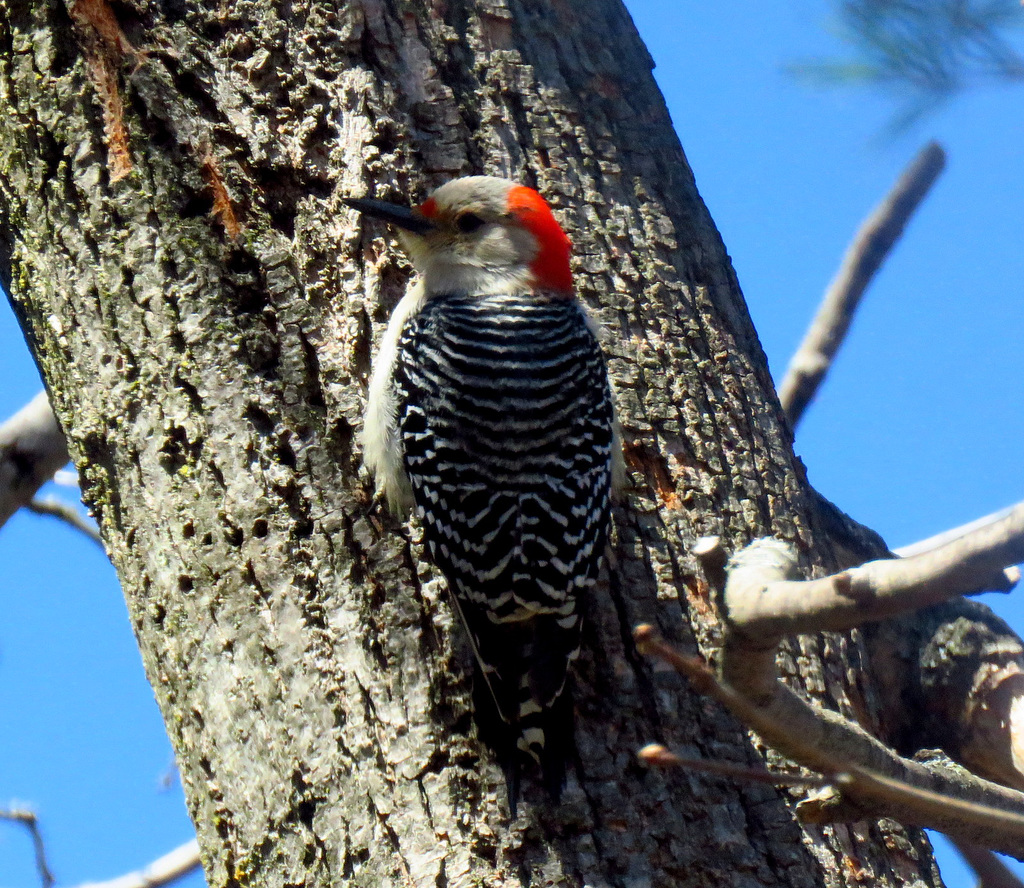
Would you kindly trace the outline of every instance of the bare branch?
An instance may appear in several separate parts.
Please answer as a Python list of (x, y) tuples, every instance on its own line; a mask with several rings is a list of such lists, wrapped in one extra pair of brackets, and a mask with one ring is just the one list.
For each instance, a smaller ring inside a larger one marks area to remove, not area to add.
[[(771, 575), (756, 567), (749, 583), (730, 573), (726, 599), (729, 621), (737, 633), (763, 642), (789, 634), (819, 631), (844, 631), (874, 621), (913, 611), (958, 596), (993, 588), (1006, 589), (1005, 567), (1024, 561), (1024, 502), (1006, 513), (1001, 519), (989, 522), (938, 547), (909, 558), (874, 561), (829, 577), (805, 581), (768, 579)], [(751, 557), (758, 546), (763, 554), (782, 544), (759, 540), (744, 551), (744, 557)]]
[(0, 819), (22, 824), (29, 832), (33, 843), (36, 865), (42, 888), (52, 888), (55, 882), (55, 878), (50, 869), (47, 861), (44, 843), (35, 813), (27, 809), (13, 808), (9, 809), (0, 809)]
[(780, 402), (793, 428), (797, 426), (807, 406), (814, 397), (847, 333), (862, 295), (945, 165), (945, 153), (937, 143), (931, 142), (923, 149), (902, 175), (888, 195), (862, 225), (846, 254), (836, 276), (828, 287), (820, 308), (792, 359), (779, 389)]
[(894, 550), (894, 554), (902, 558), (910, 557), (932, 551), (948, 543), (959, 539), (977, 530), (995, 523), (1007, 517), (1017, 508), (1017, 503), (954, 528), (944, 531), (922, 540)]
[(63, 521), (84, 534), (94, 542), (103, 547), (103, 543), (98, 529), (94, 523), (81, 515), (75, 506), (52, 497), (42, 499), (34, 498), (25, 506), (31, 511), (37, 514), (51, 516)]
[[(717, 699), (777, 750), (802, 765), (832, 778), (842, 791), (837, 804), (812, 806), (818, 822), (888, 816), (905, 823), (933, 828), (1020, 857), (1024, 857), (1024, 795), (979, 778), (952, 764), (937, 764), (904, 759), (855, 724), (834, 713), (811, 706), (779, 682), (773, 666), (767, 682), (772, 692), (764, 694), (765, 681), (749, 696), (746, 689), (719, 680), (703, 661), (681, 654), (657, 636), (652, 626), (639, 626), (633, 634), (641, 650), (667, 662), (693, 682), (696, 689)], [(801, 808), (801, 816), (808, 816), (807, 806)]]
[(20, 411), (0, 425), (0, 527), (20, 508), (28, 504), (42, 485), (51, 478), (69, 459), (65, 438), (52, 412), (45, 392), (41, 392)]
[(704, 758), (696, 758), (680, 756), (659, 744), (650, 744), (638, 751), (638, 756), (644, 763), (665, 768), (680, 768), (752, 783), (758, 783), (779, 786), (801, 786), (820, 787), (824, 784), (822, 778), (785, 773)]
[(198, 870), (201, 866), (200, 852), (197, 841), (193, 839), (158, 859), (141, 869), (104, 882), (84, 883), (77, 888), (159, 888), (170, 884)]
[(729, 559), (719, 536), (711, 535), (699, 538), (691, 548), (691, 552), (698, 560), (711, 587), (719, 594), (724, 590), (727, 577), (725, 568)]

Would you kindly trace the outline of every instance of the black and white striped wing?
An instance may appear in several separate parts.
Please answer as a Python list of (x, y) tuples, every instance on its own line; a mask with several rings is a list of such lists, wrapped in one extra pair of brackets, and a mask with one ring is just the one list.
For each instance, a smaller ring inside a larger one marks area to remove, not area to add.
[(579, 598), (596, 580), (603, 557), (609, 519), (613, 411), (603, 355), (580, 307), (574, 301), (502, 296), (479, 298), (445, 296), (432, 298), (403, 331), (395, 374), (404, 460), (432, 559), (444, 573), (458, 602), (502, 720), (516, 726), (518, 746), (539, 759), (550, 742), (545, 725), (563, 700), (569, 663), (579, 650)]

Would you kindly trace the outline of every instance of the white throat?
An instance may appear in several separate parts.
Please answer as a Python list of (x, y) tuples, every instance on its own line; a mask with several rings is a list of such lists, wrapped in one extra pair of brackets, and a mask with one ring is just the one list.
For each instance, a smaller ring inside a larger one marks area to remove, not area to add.
[(522, 267), (481, 268), (457, 262), (445, 261), (446, 257), (440, 256), (426, 265), (421, 272), (423, 287), (428, 296), (443, 294), (464, 294), (478, 296), (485, 296), (505, 294), (512, 295), (530, 292), (532, 288), (530, 269)]

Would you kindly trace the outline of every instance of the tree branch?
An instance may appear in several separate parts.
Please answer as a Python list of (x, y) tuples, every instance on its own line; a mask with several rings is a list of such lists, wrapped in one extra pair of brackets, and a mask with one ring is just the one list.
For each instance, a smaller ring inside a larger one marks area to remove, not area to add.
[(638, 751), (638, 757), (647, 764), (662, 767), (677, 767), (712, 775), (725, 777), (739, 781), (777, 786), (802, 786), (820, 788), (826, 781), (819, 777), (809, 777), (798, 774), (790, 774), (710, 759), (680, 756), (659, 744), (650, 744)]
[(839, 270), (827, 290), (816, 315), (791, 361), (778, 391), (782, 407), (793, 428), (797, 426), (806, 408), (814, 397), (847, 333), (862, 295), (945, 165), (945, 153), (937, 143), (931, 142), (923, 149), (899, 179), (887, 196), (862, 225), (846, 254)]
[[(634, 634), (641, 649), (669, 663), (704, 693), (714, 696), (775, 749), (799, 763), (831, 778), (835, 785), (800, 803), (800, 817), (820, 823), (890, 815), (901, 822), (939, 829), (962, 840), (1024, 857), (1024, 795), (983, 779), (947, 760), (923, 762), (904, 758), (856, 724), (835, 713), (813, 707), (782, 684), (776, 669), (777, 646), (784, 634), (848, 628), (978, 589), (983, 578), (1004, 578), (1003, 567), (1024, 559), (1024, 503), (943, 539), (938, 545), (915, 547), (919, 554), (908, 558), (875, 561), (821, 580), (796, 581), (797, 557), (793, 546), (773, 539), (759, 539), (734, 555), (722, 577), (723, 548), (712, 537), (700, 540), (695, 551), (711, 584), (719, 589), (726, 624), (719, 678), (700, 660), (683, 656), (654, 635), (652, 627), (640, 626)], [(988, 680), (1009, 702), (994, 708), (1011, 713), (998, 736), (977, 718), (983, 742), (1010, 749), (1015, 763), (1024, 758), (1018, 723), (1024, 721), (1024, 699), (1013, 695), (1020, 664), (1015, 659)], [(673, 762), (671, 753), (654, 750), (646, 758), (657, 765), (688, 764), (684, 759)], [(1008, 783), (1020, 787), (1020, 775), (1011, 766)]]
[[(978, 778), (951, 763), (916, 762), (901, 757), (861, 728), (834, 713), (816, 709), (780, 683), (774, 669), (774, 647), (771, 673), (752, 689), (720, 679), (698, 658), (684, 656), (658, 637), (652, 626), (638, 626), (634, 633), (639, 649), (668, 663), (691, 681), (695, 688), (722, 703), (773, 748), (802, 765), (832, 778), (840, 791), (839, 795), (818, 795), (797, 807), (802, 818), (816, 822), (852, 821), (868, 817), (892, 817), (902, 823), (932, 828), (1024, 859), (1024, 795)], [(737, 668), (735, 675), (746, 675), (749, 670)]]
[(197, 841), (193, 839), (154, 861), (141, 869), (104, 882), (84, 883), (77, 888), (157, 888), (167, 885), (196, 871), (201, 867), (200, 853)]
[(54, 475), (69, 459), (66, 441), (51, 409), (45, 392), (41, 392), (13, 416), (0, 425), (0, 528), (20, 508), (29, 504), (40, 487)]
[(102, 538), (95, 523), (83, 517), (74, 505), (62, 501), (56, 498), (49, 497), (44, 499), (33, 498), (25, 507), (36, 514), (52, 516), (68, 524), (85, 535), (94, 542), (103, 547)]
[(45, 846), (35, 813), (26, 809), (11, 808), (13, 809), (0, 809), (0, 819), (22, 824), (30, 834), (33, 843), (36, 865), (42, 888), (52, 888), (55, 880), (47, 861)]
[(843, 631), (871, 622), (906, 613), (949, 599), (987, 589), (1008, 590), (1005, 567), (1024, 561), (1024, 503), (1020, 503), (997, 520), (985, 523), (940, 545), (907, 558), (873, 561), (825, 578), (809, 580), (776, 580), (765, 586), (761, 581), (769, 575), (760, 570), (761, 558), (780, 558), (778, 547), (787, 545), (770, 540), (758, 541), (742, 552), (745, 560), (736, 564), (739, 573), (730, 572), (726, 606), (733, 630), (748, 638), (766, 639), (813, 631)]

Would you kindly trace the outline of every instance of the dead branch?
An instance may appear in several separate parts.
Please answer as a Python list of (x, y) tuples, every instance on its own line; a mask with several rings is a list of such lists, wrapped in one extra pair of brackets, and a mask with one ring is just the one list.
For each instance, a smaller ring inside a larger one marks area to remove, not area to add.
[(19, 509), (29, 504), (39, 488), (55, 474), (69, 459), (65, 438), (52, 412), (45, 391), (41, 393), (0, 426), (0, 527)]
[(198, 870), (201, 866), (200, 852), (197, 841), (193, 839), (154, 861), (141, 869), (104, 882), (84, 883), (77, 888), (159, 888), (170, 884)]
[(780, 401), (792, 427), (796, 427), (808, 405), (814, 397), (847, 333), (862, 295), (903, 231), (907, 223), (945, 166), (945, 152), (934, 141), (925, 147), (905, 171), (887, 196), (862, 225), (843, 259), (840, 269), (828, 288), (816, 315), (792, 359), (779, 389)]
[[(1009, 506), (993, 513), (925, 539), (897, 549), (893, 552), (898, 556), (904, 558), (928, 552), (1002, 519), (1009, 515), (1016, 506)], [(1013, 566), (1004, 570), (1005, 578), (1010, 589), (1020, 582), (1021, 574), (1019, 567)]]
[(55, 880), (47, 861), (45, 846), (35, 813), (30, 810), (21, 808), (13, 808), (9, 809), (0, 809), (0, 819), (22, 824), (29, 833), (33, 844), (37, 871), (39, 875), (42, 888), (52, 888)]
[[(837, 798), (819, 797), (797, 808), (800, 816), (820, 823), (889, 816), (903, 823), (933, 828), (1018, 857), (1024, 857), (1024, 795), (978, 778), (951, 763), (914, 762), (899, 756), (860, 727), (829, 711), (816, 709), (780, 683), (774, 669), (774, 648), (771, 675), (752, 692), (717, 678), (704, 661), (681, 654), (656, 636), (652, 626), (639, 626), (633, 633), (641, 650), (666, 662), (693, 682), (696, 689), (721, 702), (771, 746), (803, 766), (830, 777), (840, 790)], [(736, 675), (747, 675), (747, 668), (735, 669)]]
[(1024, 561), (1024, 502), (1001, 517), (913, 557), (873, 561), (822, 579), (806, 580), (779, 579), (761, 583), (769, 574), (760, 570), (757, 558), (781, 558), (776, 541), (759, 541), (744, 551), (744, 561), (737, 564), (738, 572), (730, 571), (725, 604), (731, 626), (740, 635), (766, 643), (785, 635), (819, 631), (842, 631), (932, 605), (955, 597), (992, 589), (1005, 591), (1009, 588), (1005, 568)]
[(102, 538), (95, 523), (83, 517), (74, 505), (52, 497), (42, 499), (34, 498), (25, 507), (37, 514), (50, 516), (59, 519), (85, 535), (98, 545), (103, 546)]
[(660, 744), (650, 744), (638, 751), (638, 757), (646, 764), (666, 768), (682, 768), (716, 776), (726, 777), (743, 782), (765, 784), (776, 786), (800, 786), (821, 788), (826, 781), (819, 777), (809, 777), (797, 774), (791, 774), (727, 762), (682, 756), (669, 750)]

